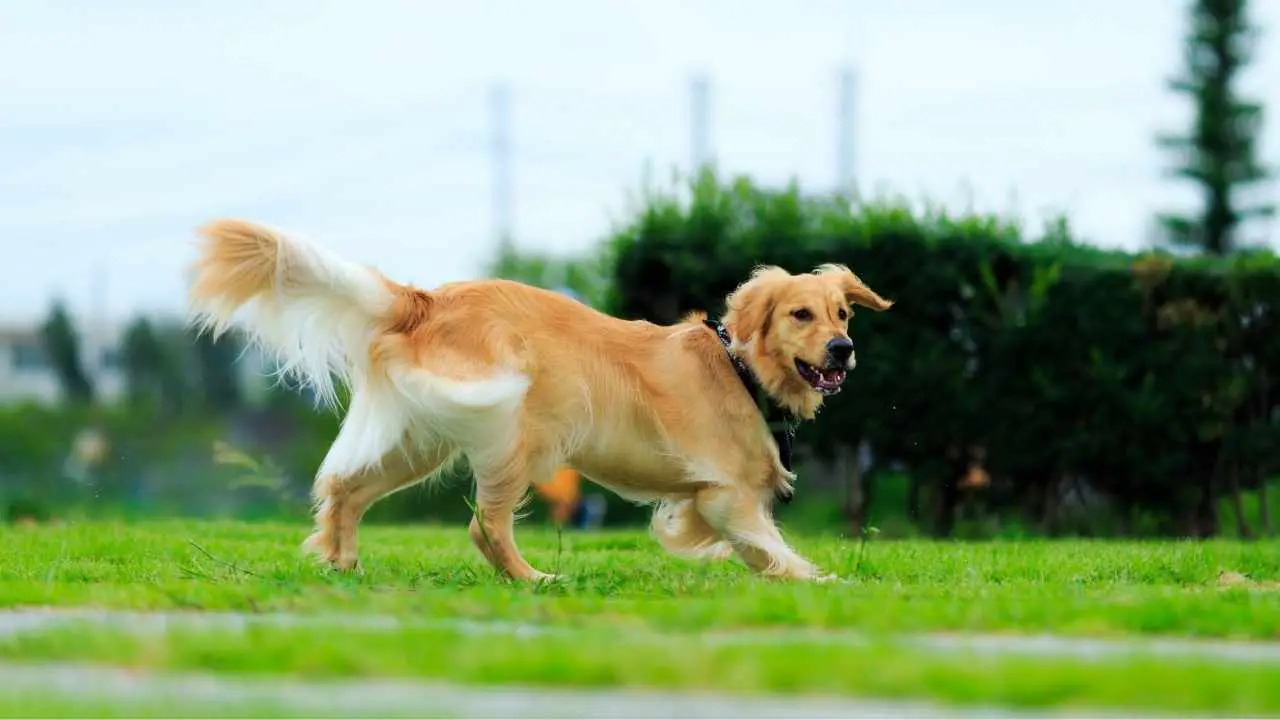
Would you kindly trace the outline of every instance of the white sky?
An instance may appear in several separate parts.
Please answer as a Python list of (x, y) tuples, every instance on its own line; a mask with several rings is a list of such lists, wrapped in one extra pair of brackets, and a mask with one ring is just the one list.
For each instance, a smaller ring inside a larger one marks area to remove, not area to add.
[[(858, 69), (857, 170), (860, 186), (986, 210), (1016, 211), (1036, 226), (1045, 210), (1066, 210), (1084, 236), (1101, 245), (1135, 247), (1144, 241), (1152, 212), (1184, 202), (1188, 192), (1162, 179), (1154, 131), (1181, 128), (1188, 110), (1164, 89), (1163, 80), (1177, 68), (1185, 2), (1173, 0), (685, 0), (468, 0), (270, 0), (0, 0), (0, 320), (38, 319), (56, 292), (77, 310), (121, 318), (137, 310), (180, 310), (192, 228), (213, 216), (241, 216), (300, 231), (357, 261), (377, 264), (395, 278), (425, 285), (476, 276), (492, 247), (488, 91), (494, 79), (506, 78), (513, 87), (517, 241), (529, 247), (567, 251), (590, 247), (624, 213), (649, 161), (660, 179), (689, 160), (688, 81), (702, 71), (713, 80), (713, 147), (722, 167), (778, 183), (796, 175), (804, 187), (826, 188), (836, 180), (836, 76), (844, 63)], [(1266, 160), (1280, 159), (1280, 0), (1253, 0), (1253, 16), (1269, 33), (1246, 85), (1273, 110), (1263, 147)], [(92, 286), (96, 267), (107, 280), (99, 304)]]

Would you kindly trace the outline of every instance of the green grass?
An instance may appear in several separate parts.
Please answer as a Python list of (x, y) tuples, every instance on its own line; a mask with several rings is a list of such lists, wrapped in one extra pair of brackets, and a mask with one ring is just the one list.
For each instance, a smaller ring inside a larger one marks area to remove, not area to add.
[[(46, 691), (9, 691), (0, 696), (0, 717), (25, 718), (119, 718), (127, 720), (133, 718), (153, 718), (198, 717), (217, 718), (240, 717), (318, 717), (317, 713), (294, 710), (289, 706), (277, 703), (233, 701), (206, 705), (185, 701), (181, 703), (163, 700), (112, 700), (51, 694)], [(414, 717), (430, 716), (419, 711)]]
[[(847, 582), (817, 585), (760, 580), (736, 562), (705, 564), (671, 558), (641, 533), (557, 534), (538, 527), (521, 527), (518, 540), (535, 566), (569, 576), (555, 585), (534, 587), (498, 580), (470, 545), (464, 527), (366, 527), (361, 535), (364, 572), (355, 575), (331, 574), (298, 555), (303, 525), (160, 522), (0, 529), (0, 607), (51, 605), (113, 608), (378, 613), (413, 619), (515, 620), (558, 628), (550, 636), (468, 635), (457, 629), (408, 625), (392, 631), (364, 628), (255, 626), (239, 631), (175, 627), (153, 635), (118, 628), (56, 628), (0, 637), (0, 661), (83, 660), (146, 668), (311, 676), (411, 676), (474, 683), (502, 682), (791, 693), (816, 692), (1031, 706), (1104, 706), (1248, 714), (1280, 712), (1280, 663), (1256, 667), (1176, 658), (1097, 661), (927, 653), (896, 642), (895, 633), (911, 631), (1049, 632), (1082, 636), (1167, 635), (1280, 640), (1280, 542), (871, 542), (860, 552), (858, 542), (814, 537), (795, 538), (796, 547)], [(817, 642), (794, 636), (766, 644), (706, 642), (701, 630), (844, 629), (867, 632), (876, 644)], [(0, 699), (0, 714), (54, 714), (65, 705), (18, 705)]]
[(929, 653), (884, 642), (869, 645), (783, 641), (761, 646), (707, 643), (694, 634), (619, 634), (599, 627), (548, 637), (468, 634), (457, 630), (414, 627), (386, 630), (256, 626), (235, 631), (175, 629), (152, 635), (136, 635), (123, 630), (70, 627), (0, 639), (0, 657), (48, 660), (71, 659), (124, 665), (135, 670), (195, 670), (244, 675), (286, 675), (308, 678), (397, 677), (452, 681), (470, 684), (505, 684), (697, 691), (711, 690), (741, 695), (759, 693), (844, 695), (1038, 707), (1084, 706), (1248, 713), (1280, 712), (1280, 665), (1133, 658), (1103, 662), (987, 656), (973, 653)]
[(566, 582), (538, 588), (502, 581), (480, 560), (461, 527), (368, 527), (361, 533), (363, 572), (355, 575), (332, 574), (299, 555), (298, 546), (308, 528), (289, 525), (162, 522), (136, 525), (90, 523), (32, 529), (0, 528), (0, 607), (48, 605), (149, 609), (206, 609), (385, 612), (422, 616), (580, 623), (591, 618), (614, 625), (687, 630), (765, 625), (846, 628), (879, 631), (938, 630), (1048, 632), (1077, 635), (1172, 634), (1233, 638), (1280, 639), (1280, 593), (1256, 583), (1222, 587), (1220, 572), (1239, 572), (1260, 584), (1280, 578), (1280, 543), (1192, 542), (1023, 542), (939, 543), (924, 541), (869, 542), (860, 557), (857, 541), (796, 537), (797, 547), (848, 582), (827, 586), (759, 580), (736, 561), (705, 564), (670, 557), (641, 533), (564, 534), (562, 551), (555, 533), (538, 527), (522, 528), (517, 536), (528, 557), (541, 569), (567, 574)]

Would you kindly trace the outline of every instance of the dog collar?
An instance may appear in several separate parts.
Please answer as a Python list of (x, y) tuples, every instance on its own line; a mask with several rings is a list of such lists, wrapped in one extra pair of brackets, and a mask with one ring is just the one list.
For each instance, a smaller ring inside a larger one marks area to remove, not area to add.
[[(727, 330), (722, 323), (709, 319), (704, 319), (704, 324), (715, 332), (721, 343), (744, 388), (753, 400), (766, 422), (779, 451), (779, 457), (785, 470), (792, 472), (792, 455), (795, 435), (799, 422), (798, 418), (788, 410), (780, 407), (770, 398), (753, 373), (743, 360), (731, 351), (732, 340)], [(793, 494), (789, 491), (775, 490), (775, 498), (784, 503), (790, 503)]]

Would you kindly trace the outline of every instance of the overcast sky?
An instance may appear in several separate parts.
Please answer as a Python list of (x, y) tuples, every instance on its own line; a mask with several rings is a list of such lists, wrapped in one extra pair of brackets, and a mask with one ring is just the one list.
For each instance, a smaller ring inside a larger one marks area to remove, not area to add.
[[(538, 0), (360, 0), (0, 0), (0, 320), (34, 320), (59, 293), (77, 310), (120, 319), (137, 310), (179, 311), (193, 227), (215, 216), (237, 215), (303, 232), (355, 260), (379, 265), (395, 278), (427, 286), (477, 275), (493, 245), (487, 95), (494, 79), (508, 79), (513, 90), (516, 239), (526, 246), (567, 252), (588, 247), (624, 212), (648, 162), (660, 178), (689, 159), (688, 78), (704, 71), (713, 81), (712, 145), (725, 169), (818, 189), (836, 182), (836, 74), (845, 64), (858, 69), (856, 168), (861, 187), (1017, 213), (1036, 225), (1045, 211), (1066, 210), (1084, 236), (1101, 245), (1135, 247), (1145, 239), (1151, 213), (1189, 197), (1159, 176), (1163, 161), (1150, 141), (1155, 130), (1181, 128), (1188, 111), (1161, 83), (1177, 67), (1185, 3), (1174, 0)], [(1263, 149), (1271, 162), (1280, 156), (1280, 0), (1253, 0), (1253, 15), (1270, 33), (1245, 84), (1273, 109)], [(100, 296), (93, 291), (96, 268), (106, 282)]]

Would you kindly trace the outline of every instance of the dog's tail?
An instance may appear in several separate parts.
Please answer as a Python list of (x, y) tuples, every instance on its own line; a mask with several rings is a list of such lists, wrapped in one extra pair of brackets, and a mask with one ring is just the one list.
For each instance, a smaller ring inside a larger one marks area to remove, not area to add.
[(314, 389), (318, 401), (331, 406), (336, 403), (334, 378), (346, 384), (367, 375), (371, 344), (394, 317), (399, 299), (421, 293), (393, 282), (372, 269), (351, 263), (316, 245), (249, 221), (222, 219), (199, 228), (200, 250), (190, 291), (191, 315), (200, 331), (211, 331), (216, 338), (234, 324), (247, 332), (255, 342), (278, 357), (281, 371), (291, 374)]

